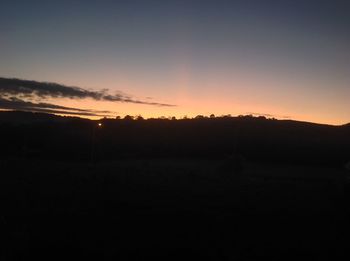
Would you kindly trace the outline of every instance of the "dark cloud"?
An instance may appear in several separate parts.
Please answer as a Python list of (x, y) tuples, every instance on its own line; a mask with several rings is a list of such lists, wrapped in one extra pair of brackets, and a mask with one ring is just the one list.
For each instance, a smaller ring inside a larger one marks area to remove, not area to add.
[(76, 108), (68, 107), (47, 103), (34, 103), (29, 101), (25, 101), (18, 98), (12, 97), (10, 98), (0, 98), (0, 108), (2, 109), (15, 110), (19, 110), (37, 112), (51, 113), (60, 114), (72, 115), (91, 116), (98, 116), (102, 117), (107, 116), (112, 113), (108, 111), (100, 111), (80, 109)]
[(40, 98), (60, 98), (81, 99), (90, 98), (96, 100), (108, 101), (115, 102), (122, 102), (140, 104), (167, 107), (176, 106), (169, 104), (154, 102), (150, 102), (134, 99), (129, 96), (124, 94), (120, 92), (115, 94), (110, 94), (107, 89), (99, 91), (89, 90), (78, 87), (66, 86), (61, 84), (46, 82), (40, 82), (36, 81), (26, 80), (11, 78), (4, 78), (0, 77), (0, 97), (18, 97), (23, 99)]

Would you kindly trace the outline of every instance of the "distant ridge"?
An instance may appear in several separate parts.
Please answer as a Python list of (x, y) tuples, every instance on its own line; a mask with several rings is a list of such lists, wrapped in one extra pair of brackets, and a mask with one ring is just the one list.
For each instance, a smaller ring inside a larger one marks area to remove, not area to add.
[[(90, 121), (89, 119), (78, 117), (80, 116), (62, 116), (54, 114), (38, 112), (20, 111), (0, 111), (0, 123), (4, 122), (20, 124), (25, 124), (39, 122), (45, 122), (49, 121), (60, 122), (65, 122), (75, 120), (86, 121)], [(350, 128), (350, 123), (342, 125), (335, 125), (302, 121), (295, 120), (289, 119), (278, 119), (261, 117), (257, 117), (249, 115), (242, 115), (238, 116), (219, 116), (212, 119), (208, 117), (182, 119), (178, 119), (178, 121), (184, 120), (185, 121), (196, 121), (219, 120), (217, 121), (226, 120), (230, 120), (240, 122), (240, 121), (247, 122), (277, 122), (284, 125), (289, 126), (313, 126), (336, 127), (341, 127)], [(161, 120), (167, 121), (170, 119), (163, 119), (151, 118), (147, 120), (154, 121), (152, 120), (163, 121)], [(113, 118), (109, 118), (108, 121), (113, 121)]]
[(75, 119), (79, 119), (83, 120), (84, 119), (78, 117), (62, 116), (52, 114), (35, 112), (19, 111), (0, 111), (0, 122), (4, 123), (5, 122), (9, 123), (22, 124), (32, 123), (39, 122), (45, 122), (49, 121), (56, 122), (62, 122), (71, 120)]
[(20, 157), (24, 155), (23, 148), (38, 152), (32, 157), (42, 158), (87, 160), (90, 156), (92, 133), (96, 133), (96, 141), (99, 158), (105, 160), (127, 158), (154, 158), (158, 157), (167, 158), (214, 158), (218, 159), (237, 154), (248, 160), (254, 161), (297, 164), (311, 164), (333, 166), (343, 166), (349, 161), (350, 149), (350, 124), (339, 126), (289, 120), (281, 120), (250, 116), (197, 117), (193, 119), (135, 119), (130, 116), (123, 119), (100, 119), (103, 127), (96, 129), (95, 121), (76, 117), (66, 117), (43, 113), (37, 113), (18, 111), (2, 111), (0, 115), (0, 136), (7, 138), (1, 140), (0, 158)]

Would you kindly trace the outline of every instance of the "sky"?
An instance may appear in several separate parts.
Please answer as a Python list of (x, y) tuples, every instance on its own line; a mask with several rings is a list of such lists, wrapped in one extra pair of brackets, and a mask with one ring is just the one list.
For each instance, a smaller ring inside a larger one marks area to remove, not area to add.
[(340, 125), (350, 122), (350, 2), (337, 0), (263, 0), (172, 0), (156, 0), (94, 1), (84, 0), (36, 1), (2, 0), (0, 11), (0, 109), (18, 109), (76, 115), (93, 118), (107, 116), (141, 115), (145, 117), (174, 116), (178, 117), (216, 114), (214, 115), (266, 114), (279, 119), (290, 119)]

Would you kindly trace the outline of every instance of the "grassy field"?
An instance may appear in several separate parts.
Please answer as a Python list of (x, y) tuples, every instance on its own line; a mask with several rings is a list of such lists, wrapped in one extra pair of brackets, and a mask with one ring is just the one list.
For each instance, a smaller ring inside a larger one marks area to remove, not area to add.
[(265, 257), (274, 260), (294, 260), (300, 256), (327, 260), (344, 256), (347, 244), (346, 235), (349, 216), (346, 171), (341, 169), (307, 166), (271, 165), (246, 162), (240, 164), (227, 160), (196, 160), (162, 159), (108, 161), (95, 163), (21, 160), (17, 159), (1, 162), (1, 234), (3, 250), (1, 254), (2, 260), (26, 260), (30, 257), (48, 260), (61, 260), (68, 257), (108, 260), (144, 260), (149, 257), (155, 260), (179, 260), (185, 258), (211, 260), (255, 260)]

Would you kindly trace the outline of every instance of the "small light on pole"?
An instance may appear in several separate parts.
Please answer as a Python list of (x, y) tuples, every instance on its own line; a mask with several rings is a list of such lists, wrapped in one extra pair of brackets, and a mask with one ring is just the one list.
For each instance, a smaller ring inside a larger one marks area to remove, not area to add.
[(96, 134), (96, 129), (98, 128), (102, 128), (103, 124), (100, 122), (98, 122), (97, 125), (93, 125), (92, 131), (91, 142), (91, 163), (93, 163), (94, 165), (95, 159), (95, 154), (96, 140), (95, 142), (96, 136), (95, 138)]

